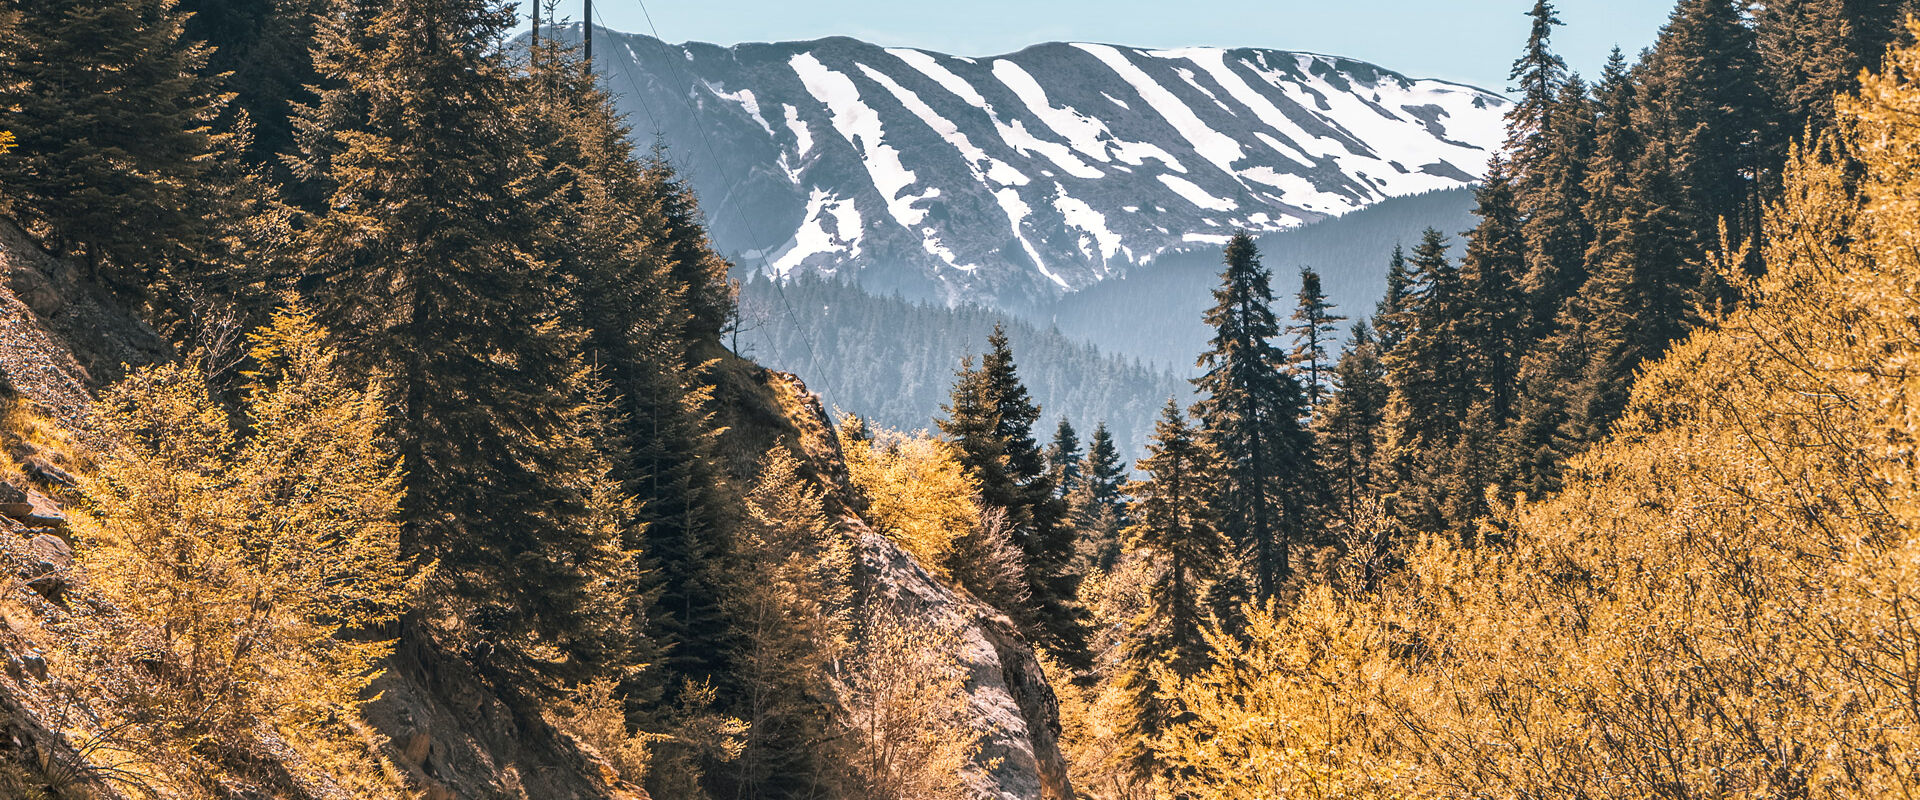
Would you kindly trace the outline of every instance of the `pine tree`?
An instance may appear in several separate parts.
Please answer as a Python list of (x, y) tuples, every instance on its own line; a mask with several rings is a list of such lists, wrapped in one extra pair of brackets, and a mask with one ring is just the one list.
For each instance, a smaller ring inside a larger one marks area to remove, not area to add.
[(1782, 110), (1770, 93), (1753, 29), (1746, 22), (1747, 4), (1741, 0), (1681, 0), (1645, 65), (1638, 124), (1654, 141), (1653, 151), (1671, 182), (1684, 223), (1696, 240), (1682, 244), (1687, 258), (1697, 258), (1716, 237), (1717, 226), (1724, 218), (1732, 243), (1757, 235), (1761, 193), (1783, 158), (1788, 133), (1782, 124)]
[(211, 128), (227, 101), (206, 69), (208, 50), (185, 36), (188, 16), (174, 0), (49, 0), (19, 4), (0, 49), (6, 51), (0, 83), (8, 88), (9, 120), (5, 127), (16, 136), (17, 149), (0, 164), (0, 210), (56, 255), (81, 254), (98, 279), (133, 299), (157, 305), (162, 322), (185, 316), (183, 294), (212, 279), (210, 263), (221, 260), (225, 226), (234, 216), (225, 190), (212, 180), (235, 137)]
[(657, 145), (646, 162), (647, 179), (641, 199), (655, 204), (665, 219), (664, 242), (673, 284), (684, 288), (687, 311), (684, 333), (691, 340), (717, 340), (734, 316), (736, 287), (727, 277), (732, 266), (714, 250), (706, 232), (703, 213), (691, 188), (669, 161), (663, 148)]
[(1508, 136), (1505, 149), (1515, 161), (1534, 163), (1544, 160), (1541, 156), (1554, 123), (1553, 118), (1566, 69), (1565, 61), (1551, 50), (1550, 41), (1553, 28), (1563, 24), (1550, 0), (1536, 0), (1528, 13), (1531, 24), (1523, 55), (1513, 63), (1509, 78), (1518, 84), (1511, 89), (1520, 97), (1507, 114)]
[(412, 0), (375, 7), (339, 0), (322, 19), (315, 61), (331, 85), (304, 119), (303, 160), (297, 171), (327, 188), (329, 211), (303, 231), (299, 244), (317, 311), (338, 326), (334, 335), (348, 365), (392, 375), (398, 417), (393, 426), (405, 466), (402, 544), (409, 555), (441, 561), (442, 588), (435, 598), (476, 653), (498, 652), (497, 666), (558, 674), (577, 670), (592, 650), (572, 650), (605, 620), (597, 594), (627, 582), (598, 557), (624, 522), (608, 518), (614, 494), (598, 490), (611, 468), (600, 451), (608, 417), (602, 385), (582, 358), (583, 337), (565, 323), (570, 297), (551, 262), (544, 214), (555, 207), (554, 191), (528, 138), (528, 117), (513, 101), (520, 90), (499, 44), (512, 18), (490, 2)]
[(1078, 435), (1068, 419), (1063, 416), (1057, 425), (1055, 435), (1046, 452), (1050, 478), (1057, 496), (1067, 498), (1078, 490), (1081, 479), (1081, 453)]
[[(628, 127), (575, 55), (548, 40), (529, 58), (533, 90), (526, 101), (557, 200), (547, 216), (544, 254), (573, 290), (566, 321), (583, 332), (586, 357), (599, 367), (612, 395), (616, 421), (607, 445), (617, 455), (613, 472), (638, 505), (635, 548), (647, 553), (651, 588), (660, 594), (646, 618), (656, 639), (670, 649), (669, 663), (682, 675), (712, 678), (725, 673), (725, 626), (719, 606), (721, 578), (716, 571), (728, 548), (722, 496), (728, 484), (715, 465), (708, 356), (717, 349), (719, 331), (689, 332), (689, 296), (698, 288), (681, 283), (679, 258), (708, 262), (706, 245), (688, 241), (705, 233), (667, 215), (662, 200), (680, 189), (663, 159), (642, 160), (633, 155)], [(657, 689), (626, 686), (630, 695), (648, 696)]]
[(1906, 26), (1907, 17), (1920, 12), (1920, 4), (1912, 0), (1843, 0), (1843, 6), (1852, 36), (1849, 49), (1860, 58), (1860, 67), (1880, 72), (1888, 63), (1889, 48), (1908, 46), (1914, 41)]
[(1214, 466), (1221, 461), (1171, 398), (1159, 418), (1148, 456), (1138, 463), (1146, 479), (1129, 484), (1128, 491), (1135, 499), (1130, 512), (1134, 522), (1127, 529), (1129, 545), (1152, 560), (1152, 576), (1144, 590), (1146, 603), (1129, 623), (1122, 646), (1124, 656), (1113, 686), (1127, 697), (1131, 710), (1126, 758), (1141, 778), (1159, 773), (1161, 758), (1156, 740), (1172, 722), (1172, 713), (1163, 694), (1162, 671), (1174, 678), (1191, 677), (1209, 665), (1209, 651), (1204, 631), (1208, 613), (1207, 593), (1228, 550), (1215, 513), (1208, 499), (1218, 479)]
[(1003, 609), (1024, 622), (1025, 632), (1071, 665), (1084, 663), (1085, 647), (1079, 612), (1073, 604), (1079, 577), (1073, 572), (1073, 529), (1066, 524), (1067, 503), (1055, 494), (1044, 457), (1031, 432), (1040, 412), (1021, 383), (1008, 339), (997, 325), (977, 370), (964, 360), (943, 419), (937, 421), (940, 428), (960, 449), (962, 462), (980, 485), (983, 505), (1004, 510), (1008, 525), (1025, 558), (1031, 609)]
[(1300, 272), (1301, 288), (1298, 293), (1298, 303), (1292, 317), (1294, 324), (1287, 327), (1286, 332), (1294, 336), (1295, 346), (1289, 357), (1296, 375), (1303, 376), (1307, 407), (1310, 414), (1317, 412), (1325, 393), (1328, 375), (1327, 344), (1332, 341), (1339, 322), (1345, 321), (1346, 317), (1332, 313), (1334, 305), (1326, 300), (1319, 274), (1309, 267), (1303, 267)]
[(1496, 160), (1476, 194), (1478, 223), (1468, 240), (1459, 275), (1462, 304), (1467, 316), (1460, 320), (1460, 334), (1468, 364), (1466, 379), (1472, 381), (1477, 394), (1488, 397), (1495, 420), (1504, 421), (1511, 412), (1519, 355), (1528, 343), (1526, 335), (1529, 310), (1521, 289), (1521, 279), (1528, 271), (1522, 220), (1504, 164)]
[(1261, 266), (1253, 238), (1241, 231), (1225, 247), (1226, 267), (1205, 320), (1215, 331), (1208, 351), (1196, 362), (1205, 372), (1193, 381), (1202, 395), (1195, 408), (1208, 441), (1226, 462), (1220, 477), (1220, 513), (1224, 530), (1232, 541), (1251, 550), (1256, 592), (1261, 599), (1273, 597), (1292, 575), (1291, 548), (1304, 543), (1316, 528), (1310, 513), (1320, 500), (1323, 487), (1313, 460), (1311, 436), (1301, 421), (1306, 410), (1303, 392), (1288, 370), (1285, 356), (1273, 343), (1281, 328), (1273, 311), (1269, 272)]
[(1506, 79), (1517, 82), (1512, 90), (1522, 97), (1507, 113), (1507, 151), (1515, 153), (1528, 153), (1552, 125), (1553, 107), (1563, 80), (1567, 75), (1567, 62), (1555, 54), (1549, 42), (1555, 28), (1565, 25), (1549, 0), (1534, 0), (1534, 5), (1526, 14), (1532, 25), (1526, 34), (1526, 48), (1520, 58), (1513, 61), (1513, 69)]
[[(1555, 328), (1540, 332), (1520, 357), (1512, 418), (1500, 442), (1510, 487), (1538, 497), (1557, 488), (1559, 464), (1578, 451), (1578, 444), (1566, 438), (1566, 427), (1573, 388), (1585, 366), (1592, 331), (1577, 314), (1564, 313), (1577, 298), (1577, 290), (1558, 297), (1536, 297), (1536, 310), (1551, 304), (1555, 315)], [(1586, 169), (1583, 214), (1594, 230), (1583, 258), (1583, 273), (1629, 257), (1629, 205), (1636, 205), (1634, 175), (1644, 150), (1644, 138), (1634, 119), (1639, 88), (1622, 52), (1615, 47), (1606, 65), (1596, 98), (1595, 147)]]
[(1518, 153), (1507, 165), (1513, 207), (1525, 223), (1517, 233), (1524, 239), (1526, 268), (1514, 276), (1529, 293), (1530, 318), (1524, 321), (1527, 336), (1535, 338), (1549, 335), (1561, 305), (1583, 284), (1587, 274), (1584, 254), (1593, 237), (1592, 222), (1583, 214), (1586, 175), (1595, 145), (1596, 111), (1587, 85), (1577, 74), (1564, 80), (1548, 127), (1531, 161), (1520, 161)]
[(1382, 299), (1378, 302), (1373, 319), (1380, 351), (1383, 355), (1392, 351), (1404, 339), (1407, 322), (1406, 314), (1410, 302), (1411, 280), (1402, 246), (1397, 243), (1389, 260), (1385, 289)]
[(1327, 477), (1336, 519), (1350, 530), (1360, 528), (1363, 508), (1381, 488), (1380, 455), (1385, 408), (1388, 398), (1385, 367), (1370, 329), (1364, 321), (1356, 322), (1333, 373), (1334, 390), (1322, 415), (1314, 420), (1320, 463)]
[(242, 113), (250, 129), (244, 155), (249, 164), (268, 170), (279, 184), (290, 184), (292, 176), (281, 159), (296, 154), (296, 107), (316, 100), (309, 88), (321, 82), (311, 59), (316, 14), (324, 5), (323, 0), (180, 0), (180, 10), (191, 15), (184, 27), (187, 39), (203, 42), (210, 48), (206, 68), (209, 74), (225, 76), (221, 87), (232, 94), (232, 102), (227, 106), (228, 126)]
[(1442, 528), (1440, 477), (1466, 414), (1474, 384), (1466, 378), (1465, 350), (1460, 339), (1459, 322), (1468, 316), (1457, 266), (1448, 258), (1448, 241), (1439, 231), (1428, 228), (1409, 261), (1412, 275), (1406, 339), (1385, 357), (1390, 393), (1386, 416), (1388, 457), (1396, 500), (1395, 515), (1412, 530), (1436, 531)]
[(1772, 0), (1761, 5), (1756, 15), (1756, 32), (1759, 50), (1772, 82), (1772, 89), (1785, 107), (1790, 131), (1795, 134), (1807, 129), (1823, 130), (1831, 124), (1835, 97), (1850, 89), (1869, 54), (1852, 49), (1857, 40), (1844, 0)]
[(1122, 543), (1121, 532), (1127, 524), (1125, 492), (1126, 469), (1105, 423), (1100, 422), (1089, 439), (1085, 457), (1079, 469), (1082, 479), (1074, 494), (1069, 499), (1074, 526), (1079, 530), (1079, 549), (1083, 575), (1111, 570), (1119, 557)]

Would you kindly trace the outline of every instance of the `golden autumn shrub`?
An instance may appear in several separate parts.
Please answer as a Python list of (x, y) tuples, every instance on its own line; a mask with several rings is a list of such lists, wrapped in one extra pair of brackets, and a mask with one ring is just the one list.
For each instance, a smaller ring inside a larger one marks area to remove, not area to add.
[(387, 401), (379, 386), (353, 386), (336, 367), (318, 326), (301, 312), (283, 312), (252, 338), (253, 371), (243, 395), (244, 425), (238, 427), (210, 396), (203, 376), (191, 365), (165, 365), (140, 370), (105, 393), (98, 408), (106, 442), (95, 473), (83, 479), (84, 511), (76, 515), (77, 556), (115, 612), (98, 616), (83, 638), (91, 683), (116, 697), (131, 718), (155, 729), (155, 741), (176, 742), (216, 759), (262, 724), (297, 749), (313, 780), (366, 780), (356, 790), (377, 796), (380, 771), (360, 768), (371, 757), (357, 728), (357, 709), (392, 641), (382, 631), (413, 598), (425, 573), (401, 556), (397, 522), (399, 463), (381, 432)]
[(978, 734), (971, 726), (966, 690), (967, 672), (956, 656), (964, 644), (956, 634), (883, 604), (873, 603), (863, 611), (861, 644), (848, 660), (842, 691), (844, 758), (854, 796), (872, 800), (965, 800), (975, 796), (964, 780), (963, 772), (979, 749)]
[(1858, 98), (1842, 98), (1838, 140), (1797, 152), (1765, 220), (1768, 273), (1758, 279), (1727, 271), (1745, 299), (1645, 371), (1612, 438), (1572, 463), (1562, 493), (1496, 510), (1489, 521), (1511, 545), (1469, 551), (1437, 539), (1411, 546), (1404, 567), (1372, 595), (1313, 590), (1285, 612), (1253, 610), (1246, 642), (1215, 639), (1219, 665), (1176, 690), (1188, 718), (1162, 744), (1180, 757), (1178, 792), (1188, 797), (1760, 798), (1911, 797), (1920, 776), (1920, 382), (1920, 48), (1897, 51), (1886, 74), (1867, 79)]
[(625, 701), (617, 691), (617, 681), (602, 676), (580, 685), (556, 704), (548, 716), (551, 723), (598, 754), (616, 774), (617, 779), (637, 784), (645, 780), (652, 760), (652, 736), (631, 731), (626, 718)]
[(953, 445), (923, 431), (910, 434), (873, 428), (851, 419), (841, 430), (858, 432), (854, 435), (843, 434), (841, 442), (850, 476), (868, 502), (867, 518), (877, 529), (915, 557), (925, 567), (946, 577), (959, 540), (981, 524), (977, 482), (967, 474)]

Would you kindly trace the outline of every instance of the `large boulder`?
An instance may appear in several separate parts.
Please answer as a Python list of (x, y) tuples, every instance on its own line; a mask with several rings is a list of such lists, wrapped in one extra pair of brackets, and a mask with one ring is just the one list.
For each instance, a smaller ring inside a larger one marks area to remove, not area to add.
[(0, 481), (0, 514), (8, 517), (17, 519), (33, 512), (34, 508), (29, 499), (27, 491), (8, 482)]
[(26, 546), (26, 558), (20, 570), (20, 577), (31, 588), (53, 603), (63, 603), (69, 585), (68, 581), (73, 567), (73, 552), (70, 545), (62, 538), (47, 533), (33, 536)]

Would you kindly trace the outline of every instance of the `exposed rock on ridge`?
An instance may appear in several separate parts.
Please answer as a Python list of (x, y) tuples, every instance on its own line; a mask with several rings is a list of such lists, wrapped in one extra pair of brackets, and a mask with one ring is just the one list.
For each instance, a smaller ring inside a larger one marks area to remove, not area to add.
[(725, 47), (699, 43), (673, 45), (648, 37), (597, 29), (595, 63), (644, 144), (657, 132), (702, 198), (716, 243), (746, 266), (852, 275), (870, 289), (1026, 311), (1177, 250), (1218, 246), (1233, 230), (1274, 231), (1336, 215), (1392, 197), (1464, 185), (1483, 175), (1488, 157), (1503, 139), (1504, 97), (1474, 87), (1408, 77), (1362, 61), (1318, 54), (1244, 48), (1143, 49), (1087, 43), (1046, 43), (1001, 56), (967, 58), (843, 38)]

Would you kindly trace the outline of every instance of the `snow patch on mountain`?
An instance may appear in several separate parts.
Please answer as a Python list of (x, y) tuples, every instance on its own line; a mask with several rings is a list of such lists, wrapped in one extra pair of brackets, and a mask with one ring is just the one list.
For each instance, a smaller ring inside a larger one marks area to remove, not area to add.
[(1238, 228), (1269, 232), (1339, 215), (1385, 199), (1474, 182), (1503, 138), (1504, 97), (1469, 86), (1410, 78), (1365, 62), (1317, 54), (1203, 47), (1153, 50), (1092, 43), (1052, 43), (1002, 55), (969, 59), (910, 48), (883, 48), (846, 38), (726, 47), (703, 44), (668, 45), (644, 36), (597, 30), (600, 69), (624, 109), (653, 122), (671, 152), (703, 201), (715, 240), (749, 266), (785, 275), (804, 270), (849, 275), (870, 286), (948, 301), (973, 300), (1012, 309), (1033, 308), (1169, 253), (1223, 240)]

